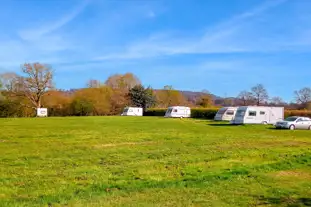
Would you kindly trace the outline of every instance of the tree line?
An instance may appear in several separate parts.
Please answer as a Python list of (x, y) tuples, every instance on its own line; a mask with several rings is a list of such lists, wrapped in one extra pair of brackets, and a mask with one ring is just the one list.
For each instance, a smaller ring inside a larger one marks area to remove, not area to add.
[(206, 90), (199, 93), (194, 97), (187, 97), (180, 91), (176, 90), (171, 86), (165, 86), (161, 89), (154, 89), (150, 87), (144, 87), (138, 77), (131, 73), (120, 74), (116, 74), (109, 77), (104, 81), (94, 79), (87, 81), (86, 86), (80, 89), (66, 91), (56, 88), (54, 84), (54, 70), (50, 65), (39, 63), (26, 63), (21, 66), (20, 74), (9, 72), (0, 75), (0, 117), (11, 117), (34, 116), (36, 112), (36, 108), (48, 108), (49, 115), (56, 116), (76, 116), (99, 115), (112, 115), (119, 114), (125, 106), (132, 106), (141, 107), (145, 110), (152, 107), (157, 108), (164, 108), (174, 105), (182, 105), (200, 108), (206, 108), (215, 106), (238, 105), (273, 105), (289, 107), (296, 109), (311, 109), (311, 89), (307, 87), (295, 92), (296, 103), (286, 103), (279, 97), (275, 97), (269, 98), (268, 92), (262, 84), (252, 87), (250, 91), (243, 91), (235, 98), (220, 99), (215, 100), (213, 95)]

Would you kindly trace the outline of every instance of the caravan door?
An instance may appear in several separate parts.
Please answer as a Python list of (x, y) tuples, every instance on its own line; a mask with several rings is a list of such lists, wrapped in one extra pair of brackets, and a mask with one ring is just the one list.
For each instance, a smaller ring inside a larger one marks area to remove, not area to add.
[(265, 110), (260, 110), (259, 113), (259, 119), (261, 122), (262, 123), (268, 123), (266, 124), (270, 123), (270, 114), (268, 114), (269, 112)]

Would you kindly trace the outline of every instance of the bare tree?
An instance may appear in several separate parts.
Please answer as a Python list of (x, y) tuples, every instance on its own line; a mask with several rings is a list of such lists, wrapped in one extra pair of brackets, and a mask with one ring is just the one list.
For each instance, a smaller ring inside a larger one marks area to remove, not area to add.
[(241, 91), (238, 96), (239, 97), (236, 97), (242, 101), (244, 106), (252, 104), (254, 101), (254, 97), (253, 99), (252, 93), (244, 90), (245, 91)]
[(306, 105), (307, 103), (311, 101), (311, 88), (307, 87), (305, 87), (301, 89), (298, 91), (293, 92), (295, 93), (295, 98), (297, 103), (302, 105)]
[(99, 88), (101, 85), (100, 81), (93, 79), (89, 80), (87, 83), (87, 87), (90, 88)]
[(2, 89), (8, 91), (14, 91), (18, 90), (18, 83), (20, 76), (19, 76), (15, 73), (10, 72), (8, 73), (4, 73), (0, 75), (0, 81), (2, 85)]
[(257, 85), (251, 88), (252, 94), (252, 95), (256, 101), (256, 104), (259, 105), (263, 103), (268, 100), (269, 96), (268, 97), (268, 93), (264, 86), (261, 84), (257, 84)]
[(174, 87), (170, 85), (166, 85), (162, 88), (165, 90), (175, 90), (172, 88)]
[(271, 104), (276, 106), (283, 105), (285, 104), (281, 97), (275, 96), (277, 97), (272, 97), (270, 101)]
[(41, 106), (41, 102), (42, 96), (46, 93), (48, 89), (52, 89), (53, 87), (53, 82), (52, 84), (53, 76), (53, 72), (51, 67), (47, 65), (39, 63), (35, 63), (31, 64), (30, 63), (26, 63), (21, 66), (22, 71), (25, 75), (25, 77), (20, 77), (17, 83), (21, 86), (20, 87), (19, 91), (23, 93), (21, 94), (26, 97), (31, 103), (32, 104), (31, 108), (40, 108)]

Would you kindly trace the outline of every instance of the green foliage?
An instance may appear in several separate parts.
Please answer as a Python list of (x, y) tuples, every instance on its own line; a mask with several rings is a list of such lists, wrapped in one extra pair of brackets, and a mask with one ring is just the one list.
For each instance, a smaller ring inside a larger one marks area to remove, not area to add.
[(194, 118), (210, 119), (214, 119), (215, 116), (218, 110), (216, 107), (216, 109), (214, 108), (210, 108), (206, 109), (194, 108), (196, 109), (191, 109), (191, 117)]
[(1, 132), (0, 137), (0, 206), (158, 206), (287, 206), (310, 206), (311, 158), (310, 147), (311, 143), (309, 130), (294, 131), (286, 130), (272, 130), (271, 126), (261, 125), (233, 126), (206, 120), (182, 119), (168, 119), (156, 117), (72, 117), (60, 118), (44, 118), (0, 119)]
[(78, 98), (74, 100), (73, 100), (72, 104), (71, 102), (72, 115), (79, 116), (87, 116), (92, 114), (94, 108), (91, 102), (85, 99), (82, 99)]
[(165, 108), (149, 108), (151, 109), (147, 109), (144, 113), (144, 116), (164, 116), (167, 109)]
[(145, 89), (142, 85), (137, 85), (132, 88), (131, 88), (129, 92), (129, 96), (131, 100), (133, 106), (140, 107), (141, 107), (145, 110), (150, 107), (154, 106), (156, 102), (156, 99), (151, 88), (149, 88)]

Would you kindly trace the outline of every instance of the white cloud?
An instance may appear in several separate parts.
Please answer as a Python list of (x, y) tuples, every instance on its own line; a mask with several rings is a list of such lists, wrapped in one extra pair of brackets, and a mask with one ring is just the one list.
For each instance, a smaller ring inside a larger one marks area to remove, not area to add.
[[(276, 0), (274, 1), (266, 1), (260, 5), (249, 11), (237, 15), (206, 30), (203, 36), (200, 36), (188, 38), (170, 35), (153, 35), (142, 41), (132, 43), (121, 49), (121, 51), (110, 53), (100, 56), (95, 57), (94, 60), (126, 59), (135, 59), (179, 54), (198, 54), (221, 53), (234, 53), (256, 51), (265, 51), (278, 49), (276, 44), (269, 44), (263, 48), (263, 46), (260, 41), (256, 42), (250, 39), (253, 37), (247, 37), (248, 32), (252, 33), (251, 20), (272, 8), (286, 2), (288, 0)], [(257, 35), (254, 31), (252, 35)]]
[(19, 33), (20, 37), (24, 40), (34, 40), (43, 36), (43, 35), (47, 35), (52, 32), (64, 26), (69, 23), (83, 11), (88, 4), (89, 4), (90, 0), (83, 0), (83, 2), (77, 6), (69, 13), (65, 15), (56, 21), (51, 23), (47, 23), (43, 25), (44, 26), (34, 29), (29, 29), (21, 30)]

